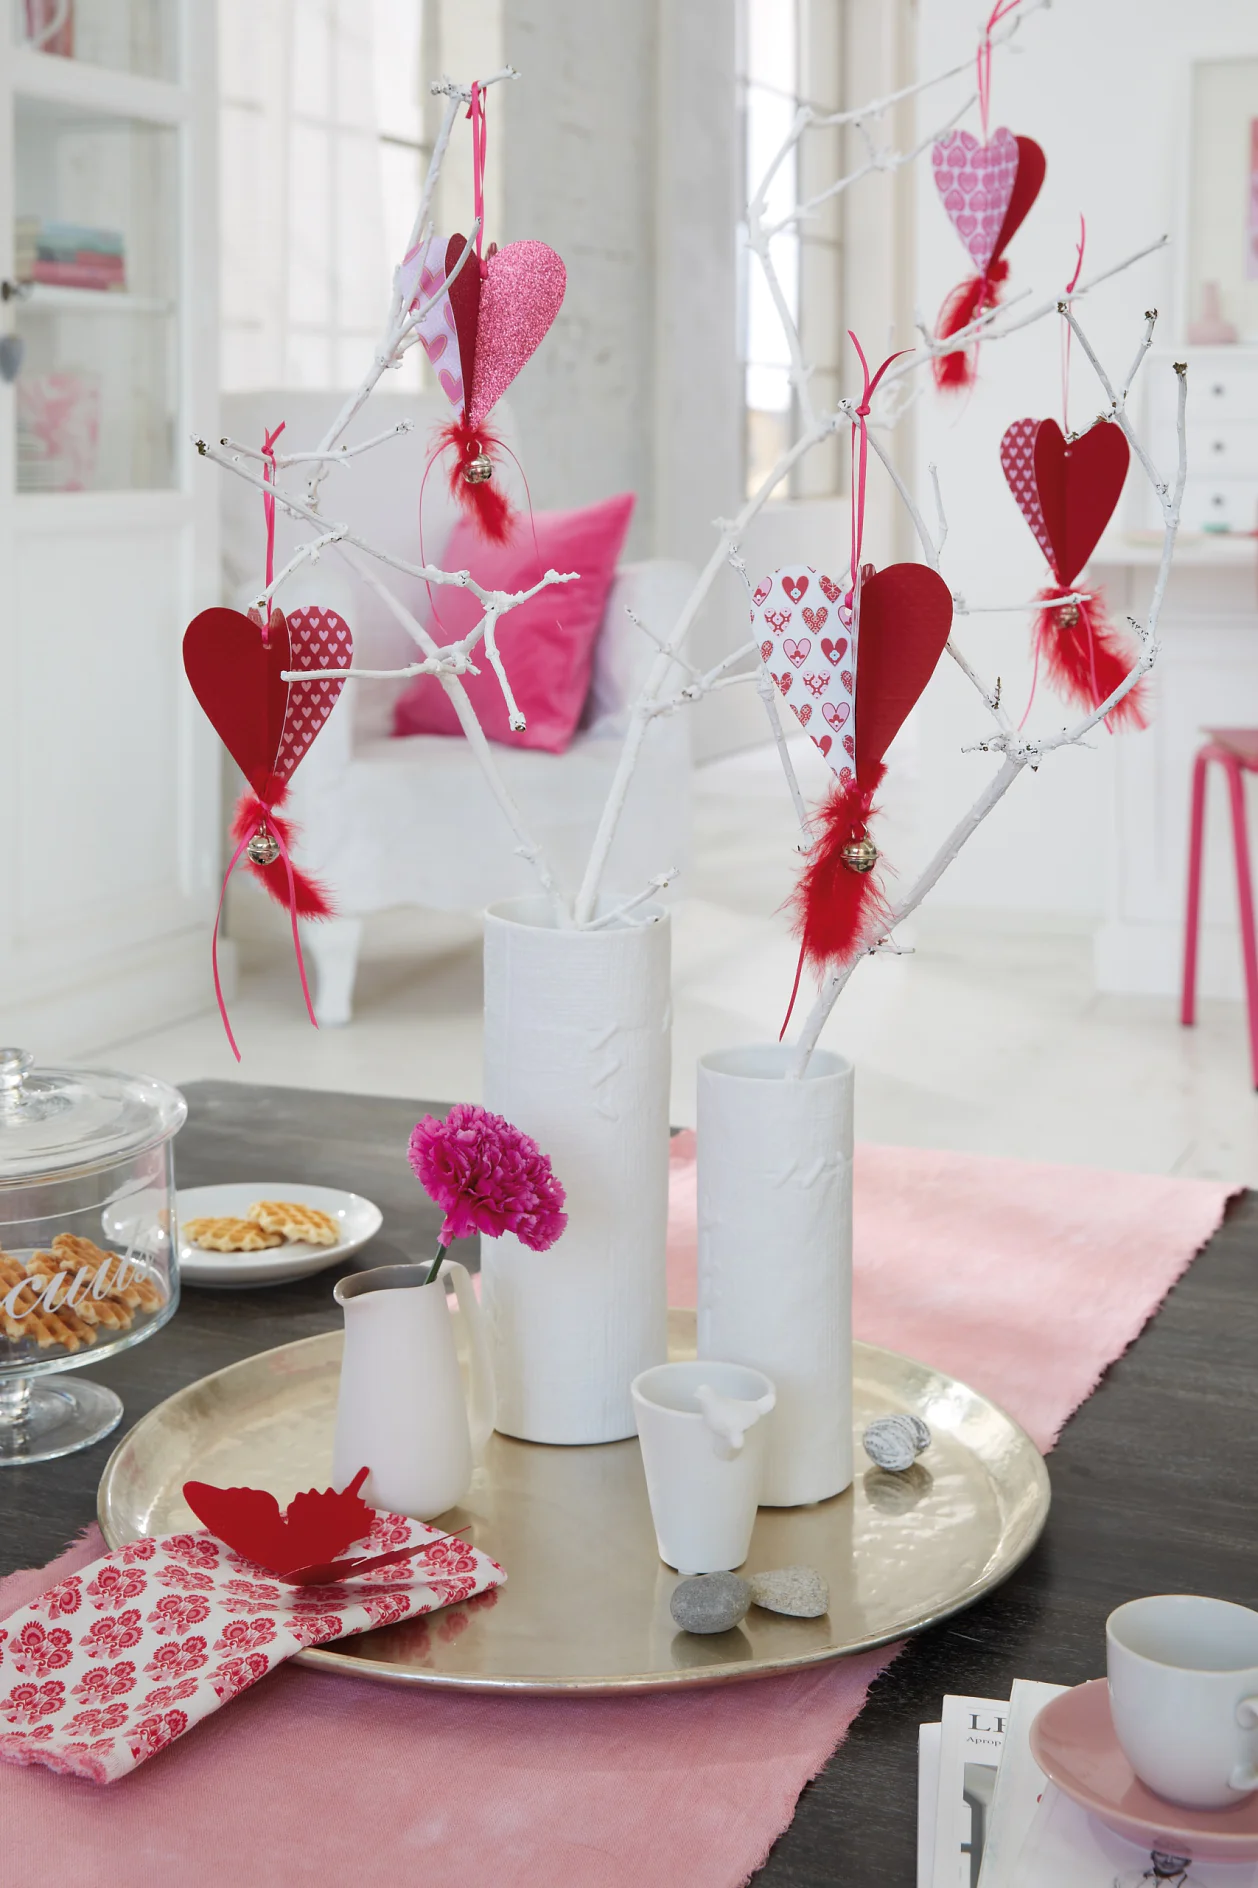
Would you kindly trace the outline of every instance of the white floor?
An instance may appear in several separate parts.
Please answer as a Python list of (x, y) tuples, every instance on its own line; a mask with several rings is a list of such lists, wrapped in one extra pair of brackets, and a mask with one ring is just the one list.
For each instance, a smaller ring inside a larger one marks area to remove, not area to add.
[[(923, 918), (912, 956), (862, 964), (822, 1039), (854, 1057), (858, 1071), (858, 1132), (864, 1138), (1146, 1171), (1215, 1176), (1258, 1184), (1258, 1097), (1250, 1086), (1242, 1009), (1233, 1003), (1204, 1004), (1197, 1029), (1180, 1029), (1170, 1000), (1098, 996), (1092, 988), (1090, 942), (1084, 935), (1000, 934), (978, 919)], [(209, 1076), (432, 1099), (477, 1099), (480, 1092), (480, 930), (475, 920), (398, 911), (372, 923), (359, 979), (355, 1021), (344, 1030), (315, 1032), (304, 1017), (291, 950), (280, 939), (252, 949), (230, 1012), (244, 1060), (237, 1069), (215, 1013), (115, 1045), (98, 1058), (181, 1082)], [(694, 1060), (711, 1048), (777, 1037), (797, 955), (779, 908), (792, 883), (794, 828), (773, 754), (762, 749), (704, 769), (698, 775), (697, 855), (687, 896), (674, 913), (674, 1120), (694, 1121)]]

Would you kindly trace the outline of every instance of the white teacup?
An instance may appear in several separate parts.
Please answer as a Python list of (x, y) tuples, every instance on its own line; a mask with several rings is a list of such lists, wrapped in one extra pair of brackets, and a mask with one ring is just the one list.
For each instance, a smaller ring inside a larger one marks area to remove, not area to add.
[(1204, 1810), (1237, 1805), (1258, 1786), (1258, 1611), (1220, 1600), (1184, 1594), (1140, 1598), (1117, 1608), (1107, 1620), (1107, 1668), (1112, 1717), (1118, 1740), (1138, 1777), (1151, 1790), (1180, 1806)]
[(729, 1571), (743, 1564), (749, 1550), (763, 1480), (765, 1417), (773, 1410), (777, 1395), (770, 1379), (751, 1367), (721, 1362), (701, 1361), (660, 1365), (640, 1373), (632, 1382), (631, 1391), (658, 1550), (665, 1563), (686, 1574)]

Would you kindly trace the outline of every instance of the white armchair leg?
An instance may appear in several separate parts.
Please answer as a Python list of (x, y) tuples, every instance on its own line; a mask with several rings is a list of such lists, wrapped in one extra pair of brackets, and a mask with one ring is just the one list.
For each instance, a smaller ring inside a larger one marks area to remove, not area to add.
[(358, 918), (347, 917), (301, 923), (303, 952), (312, 960), (315, 972), (314, 1010), (320, 1027), (340, 1027), (351, 1021), (353, 990), (364, 922)]

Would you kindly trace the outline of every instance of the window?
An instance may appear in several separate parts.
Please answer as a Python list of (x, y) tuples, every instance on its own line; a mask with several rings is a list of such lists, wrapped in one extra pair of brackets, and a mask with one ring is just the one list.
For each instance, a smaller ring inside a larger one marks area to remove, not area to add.
[[(842, 0), (742, 0), (740, 24), (739, 99), (743, 136), (744, 203), (750, 197), (789, 132), (798, 104), (806, 101), (819, 111), (838, 110)], [(773, 238), (771, 256), (785, 299), (800, 329), (804, 358), (815, 367), (811, 384), (814, 400), (823, 408), (838, 399), (841, 328), (840, 202), (832, 200), (805, 221)], [(796, 434), (799, 418), (789, 379), (789, 358), (781, 325), (758, 262), (747, 252), (745, 227), (740, 231), (742, 344), (745, 407), (744, 458), (747, 491), (754, 491)], [(768, 220), (776, 221), (836, 178), (841, 164), (841, 135), (831, 127), (810, 129), (775, 175), (768, 196)], [(813, 450), (777, 496), (827, 496), (840, 490), (841, 462), (835, 441)]]
[[(221, 84), (222, 384), (227, 391), (274, 386), (349, 388), (360, 379), (381, 330), (392, 272), (410, 231), (427, 158), (423, 135), (422, 0), (222, 0), (220, 15)], [(421, 350), (415, 349), (401, 371), (408, 384), (418, 385)]]

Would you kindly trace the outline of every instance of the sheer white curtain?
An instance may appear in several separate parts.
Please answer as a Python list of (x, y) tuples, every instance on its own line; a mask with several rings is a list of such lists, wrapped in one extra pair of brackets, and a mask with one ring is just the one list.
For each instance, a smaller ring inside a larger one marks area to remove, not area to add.
[(341, 388), (358, 382), (379, 334), (392, 271), (413, 216), (423, 161), (420, 73), (422, 0), (220, 0), (221, 144), (221, 383), (226, 392), (275, 387)]

